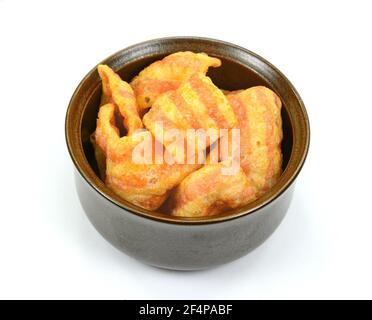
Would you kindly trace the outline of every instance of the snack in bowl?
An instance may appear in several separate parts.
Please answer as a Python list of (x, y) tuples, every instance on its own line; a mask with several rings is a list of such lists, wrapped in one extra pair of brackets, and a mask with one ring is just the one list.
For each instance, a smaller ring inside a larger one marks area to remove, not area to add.
[[(102, 94), (96, 130), (91, 139), (101, 177), (109, 188), (124, 199), (144, 209), (155, 210), (159, 208), (166, 202), (167, 214), (191, 218), (216, 215), (231, 209), (239, 208), (255, 200), (271, 188), (280, 177), (282, 162), (281, 144), (282, 138), (281, 102), (278, 96), (268, 88), (261, 86), (230, 92), (219, 89), (206, 74), (209, 67), (218, 67), (222, 64), (219, 59), (211, 57), (203, 53), (177, 52), (153, 63), (142, 71), (128, 84), (106, 65), (98, 65), (98, 71), (102, 81)], [(239, 131), (239, 139), (234, 139), (233, 129)], [(223, 169), (235, 167), (236, 169), (226, 174)], [(199, 133), (190, 138), (189, 133), (191, 129)], [(140, 158), (137, 150), (142, 150)], [(191, 161), (187, 156), (192, 153)]]
[(146, 147), (152, 150), (158, 150), (159, 148), (153, 147), (157, 142), (148, 131), (140, 131), (126, 136), (120, 137), (118, 128), (113, 123), (115, 111), (115, 104), (109, 103), (100, 107), (97, 123), (97, 127), (95, 135), (96, 139), (96, 149), (98, 146), (105, 156), (106, 161), (105, 182), (110, 188), (124, 199), (143, 208), (150, 210), (156, 210), (165, 201), (170, 190), (178, 184), (190, 173), (201, 165), (183, 164), (168, 165), (167, 163), (159, 164), (154, 163), (155, 154), (151, 153), (149, 163), (135, 163), (132, 158), (134, 149), (142, 143), (147, 140)]
[[(206, 136), (196, 136), (196, 141), (187, 139), (187, 130), (192, 129), (196, 130), (203, 129), (198, 132), (206, 132), (210, 129), (231, 129), (237, 122), (234, 113), (227, 99), (221, 91), (213, 83), (209, 77), (196, 73), (183, 83), (178, 89), (166, 92), (157, 98), (149, 112), (144, 116), (143, 121), (144, 125), (154, 136), (157, 140), (162, 140), (165, 147), (179, 162), (185, 154), (181, 150), (180, 154), (181, 159), (177, 158), (178, 145), (174, 143), (173, 133), (177, 129), (181, 137), (185, 139), (181, 145), (181, 149), (187, 144), (194, 143), (196, 148), (200, 147), (204, 149), (215, 142), (219, 135), (210, 136), (206, 144), (202, 146), (198, 138), (202, 139)], [(163, 130), (156, 130), (156, 125), (162, 124)]]
[(262, 194), (268, 190), (276, 183), (282, 172), (282, 160), (281, 143), (283, 138), (281, 112), (281, 102), (278, 96), (271, 90), (262, 86), (257, 86), (247, 89), (228, 93), (227, 97), (238, 121), (236, 128), (240, 128), (240, 164), (246, 175), (250, 178), (257, 189), (258, 195)]
[(192, 173), (184, 179), (176, 189), (170, 201), (174, 206), (171, 212), (172, 216), (189, 217), (211, 216), (225, 211), (229, 209), (240, 207), (251, 202), (256, 199), (256, 191), (252, 183), (240, 167), (236, 173), (227, 175), (223, 175), (221, 170), (224, 166), (229, 168), (232, 160), (231, 158), (215, 164), (207, 164), (200, 169)]
[(209, 67), (218, 67), (222, 64), (219, 59), (211, 57), (203, 53), (195, 53), (187, 51), (183, 52), (177, 52), (167, 56), (162, 60), (154, 62), (143, 70), (130, 82), (136, 95), (139, 108), (144, 109), (150, 108), (158, 96), (167, 91), (177, 89), (182, 83), (195, 74), (206, 74)]
[(112, 69), (105, 65), (98, 65), (98, 71), (100, 76), (102, 80), (102, 90), (101, 105), (103, 105), (110, 102), (117, 106), (117, 108), (123, 118), (123, 125), (127, 131), (127, 134), (130, 135), (137, 130), (143, 128), (142, 120), (139, 115), (136, 99), (133, 90), (129, 84), (121, 79)]
[[(142, 262), (158, 267), (177, 270), (197, 270), (209, 268), (233, 261), (247, 254), (259, 246), (270, 237), (284, 219), (295, 193), (295, 182), (305, 163), (310, 141), (310, 126), (305, 107), (299, 94), (289, 80), (273, 65), (258, 55), (242, 47), (219, 40), (194, 37), (172, 37), (151, 40), (125, 48), (105, 59), (101, 64), (107, 65), (125, 81), (130, 84), (143, 69), (155, 62), (180, 51), (203, 52), (221, 61), (221, 67), (210, 68), (206, 74), (219, 89), (226, 95), (236, 90), (264, 86), (274, 91), (280, 98), (282, 105), (280, 110), (283, 134), (281, 146), (273, 144), (283, 156), (281, 167), (267, 184), (275, 184), (269, 190), (259, 193), (250, 176), (250, 171), (245, 172), (240, 162), (241, 156), (236, 150), (250, 150), (243, 145), (255, 139), (244, 139), (244, 128), (248, 128), (229, 101), (237, 122), (228, 132), (232, 138), (220, 138), (204, 150), (205, 163), (198, 163), (163, 196), (166, 200), (158, 209), (149, 210), (133, 203), (134, 198), (138, 199), (142, 196), (140, 188), (133, 188), (131, 194), (124, 188), (125, 194), (121, 195), (106, 184), (106, 158), (101, 149), (101, 168), (94, 149), (90, 140), (95, 144), (98, 111), (107, 101), (100, 105), (102, 90), (102, 81), (95, 67), (84, 77), (73, 94), (66, 113), (65, 131), (67, 145), (73, 164), (77, 194), (83, 209), (92, 224), (103, 237), (116, 248)], [(111, 123), (120, 133), (113, 139), (131, 141), (133, 135), (139, 134), (139, 146), (153, 134), (128, 133), (118, 107), (114, 102), (115, 116)], [(146, 167), (166, 166), (160, 163), (141, 165), (125, 152), (126, 157), (121, 169), (125, 175), (116, 175), (120, 180), (130, 173), (132, 165), (137, 165), (138, 172), (132, 177), (147, 178)], [(266, 137), (268, 131), (262, 117), (258, 116), (257, 128), (261, 128), (259, 137)], [(263, 148), (264, 167), (256, 173), (266, 177), (268, 156), (267, 149)], [(247, 179), (255, 196), (243, 197)], [(169, 152), (154, 150), (155, 157), (166, 160)], [(227, 148), (227, 154), (218, 154), (230, 139), (236, 144)], [(138, 107), (138, 114), (141, 120), (149, 108), (142, 109)], [(274, 139), (264, 139), (264, 147), (268, 141), (277, 141), (281, 136), (276, 134)], [(232, 176), (222, 174), (222, 170), (235, 169), (229, 172)], [(131, 177), (127, 176), (127, 180), (120, 181), (129, 186)], [(163, 142), (155, 140), (157, 147), (164, 147)], [(145, 188), (147, 196), (156, 189)], [(166, 164), (170, 170), (180, 164)], [(159, 175), (159, 182), (167, 176)], [(138, 106), (138, 95), (133, 91)], [(236, 135), (237, 129), (242, 131), (240, 136)], [(274, 112), (270, 119), (276, 119)], [(251, 203), (243, 204), (246, 199)]]

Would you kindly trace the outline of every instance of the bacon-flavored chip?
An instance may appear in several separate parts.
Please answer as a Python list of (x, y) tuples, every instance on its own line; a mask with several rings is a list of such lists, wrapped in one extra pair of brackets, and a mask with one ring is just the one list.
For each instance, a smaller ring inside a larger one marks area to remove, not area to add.
[[(115, 106), (112, 104), (106, 104), (100, 108), (97, 123), (97, 127), (95, 136), (97, 145), (101, 148), (106, 156), (106, 185), (124, 199), (133, 204), (149, 210), (155, 210), (160, 207), (167, 197), (170, 190), (177, 185), (189, 174), (200, 167), (200, 165), (176, 164), (170, 165), (166, 163), (163, 158), (163, 150), (159, 143), (154, 139), (149, 131), (137, 132), (129, 136), (120, 137), (118, 128), (114, 124), (114, 118)], [(140, 163), (135, 159), (136, 149), (139, 149), (138, 154), (141, 155), (141, 150), (145, 153), (150, 150), (150, 154), (147, 160), (145, 155)], [(157, 164), (155, 159), (160, 159), (164, 163)]]
[(282, 171), (281, 167), (282, 163), (281, 142), (283, 137), (281, 113), (281, 102), (279, 97), (271, 90), (262, 86), (258, 86), (244, 90), (228, 93), (227, 96), (236, 116), (238, 123), (236, 127), (240, 129), (240, 142), (241, 166), (258, 190), (260, 195), (272, 187), (277, 181)]
[[(185, 147), (191, 141), (187, 140), (187, 129), (203, 129), (206, 134), (210, 128), (216, 130), (217, 136), (210, 136), (204, 145), (207, 147), (218, 139), (219, 129), (229, 129), (235, 126), (237, 122), (235, 115), (225, 95), (214, 85), (209, 77), (199, 74), (194, 74), (176, 90), (167, 92), (158, 97), (150, 111), (144, 116), (143, 121), (145, 126), (159, 141), (163, 141), (165, 148), (175, 157), (176, 161), (185, 160), (176, 154), (179, 149), (174, 142), (174, 136), (168, 133), (179, 132), (184, 139), (182, 142)], [(194, 146), (202, 145), (198, 138)], [(156, 129), (160, 127), (164, 130), (162, 132)]]
[(172, 199), (174, 207), (171, 213), (174, 216), (189, 217), (204, 217), (218, 214), (227, 210), (236, 208), (247, 204), (256, 199), (256, 190), (245, 174), (243, 170), (239, 167), (236, 173), (232, 174), (224, 174), (223, 169), (231, 166), (231, 159), (215, 164), (208, 164), (186, 177), (176, 189)]
[(106, 65), (98, 65), (98, 71), (100, 76), (102, 80), (102, 90), (101, 105), (108, 103), (112, 103), (116, 105), (120, 114), (123, 119), (123, 124), (127, 131), (129, 136), (130, 135), (137, 130), (143, 128), (143, 124), (139, 115), (136, 99), (133, 90), (129, 84), (121, 79), (111, 68)]
[(139, 108), (144, 109), (150, 108), (159, 95), (167, 91), (177, 89), (180, 85), (194, 74), (197, 73), (205, 75), (207, 72), (209, 67), (218, 67), (222, 64), (219, 59), (211, 57), (203, 53), (183, 52), (178, 52), (168, 56), (161, 60), (155, 62), (143, 70), (132, 80), (131, 84), (136, 95)]

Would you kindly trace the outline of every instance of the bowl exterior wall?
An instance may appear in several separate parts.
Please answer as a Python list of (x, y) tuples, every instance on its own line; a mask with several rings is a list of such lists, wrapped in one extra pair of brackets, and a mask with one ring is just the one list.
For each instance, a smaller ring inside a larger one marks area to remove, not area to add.
[(252, 213), (239, 218), (217, 223), (198, 225), (186, 225), (160, 222), (142, 217), (131, 213), (104, 198), (82, 178), (79, 173), (75, 170), (75, 182), (81, 204), (89, 219), (100, 234), (115, 247), (125, 253), (147, 264), (162, 268), (180, 270), (196, 270), (209, 268), (229, 262), (244, 256), (264, 242), (275, 230), (283, 220), (292, 198), (294, 184), (289, 188), (278, 198), (266, 206)]

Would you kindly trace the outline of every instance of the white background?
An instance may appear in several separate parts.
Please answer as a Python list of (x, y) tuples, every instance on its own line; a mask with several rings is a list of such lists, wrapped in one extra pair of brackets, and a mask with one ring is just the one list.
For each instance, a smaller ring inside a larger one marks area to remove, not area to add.
[[(63, 298), (182, 299), (343, 298), (372, 298), (372, 252), (371, 167), (372, 51), (371, 40), (372, 23), (370, 1), (203, 1), (41, 1), (20, 1), (0, 0), (0, 135), (1, 139), (0, 272), (0, 298)], [(311, 122), (312, 136), (310, 152), (305, 166), (298, 179), (294, 200), (284, 221), (272, 237), (258, 249), (240, 260), (208, 271), (183, 273), (160, 270), (142, 264), (122, 254), (101, 238), (88, 221), (79, 203), (74, 186), (72, 165), (64, 141), (64, 117), (69, 100), (75, 88), (84, 75), (102, 59), (124, 47), (149, 39), (175, 35), (190, 35), (211, 37), (235, 43), (256, 52), (270, 61), (286, 74), (299, 91), (307, 107)]]

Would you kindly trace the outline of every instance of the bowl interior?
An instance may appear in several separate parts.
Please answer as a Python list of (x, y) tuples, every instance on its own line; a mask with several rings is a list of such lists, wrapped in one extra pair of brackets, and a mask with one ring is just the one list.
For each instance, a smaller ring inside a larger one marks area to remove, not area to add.
[[(234, 217), (251, 212), (273, 200), (291, 184), (298, 173), (306, 156), (309, 141), (309, 132), (307, 116), (301, 100), (290, 82), (272, 65), (260, 57), (242, 48), (226, 43), (215, 40), (192, 38), (166, 38), (147, 42), (122, 50), (102, 62), (113, 68), (123, 79), (128, 82), (144, 68), (154, 61), (174, 52), (190, 50), (196, 52), (204, 52), (222, 60), (222, 66), (218, 68), (210, 68), (208, 75), (219, 88), (230, 90), (243, 89), (258, 85), (263, 85), (275, 91), (282, 100), (283, 138), (282, 146), (283, 158), (283, 173), (276, 186), (261, 198), (245, 207), (225, 213), (217, 217), (192, 219), (193, 223)], [(161, 212), (154, 213), (134, 206), (116, 196), (100, 181), (93, 148), (90, 142), (90, 135), (95, 129), (101, 93), (101, 83), (97, 72), (94, 68), (83, 80), (72, 98), (66, 120), (66, 134), (70, 152), (78, 169), (94, 188), (115, 203), (130, 211), (170, 221), (191, 221), (186, 218), (170, 217)], [(75, 134), (69, 132), (75, 130)]]

